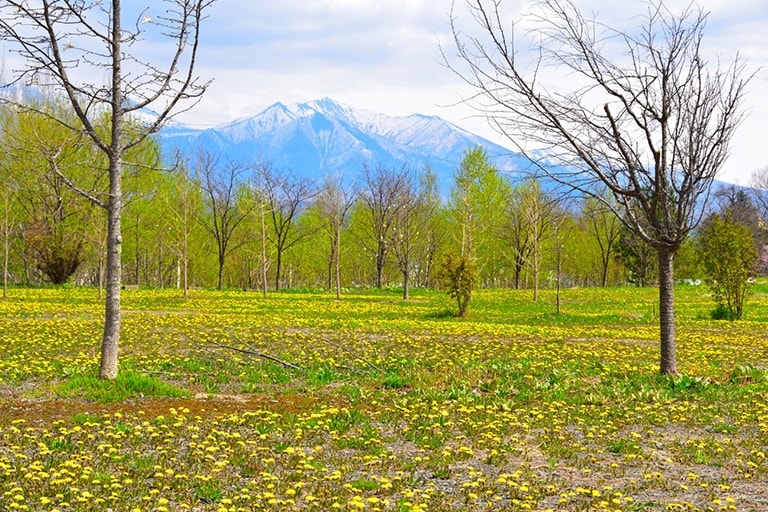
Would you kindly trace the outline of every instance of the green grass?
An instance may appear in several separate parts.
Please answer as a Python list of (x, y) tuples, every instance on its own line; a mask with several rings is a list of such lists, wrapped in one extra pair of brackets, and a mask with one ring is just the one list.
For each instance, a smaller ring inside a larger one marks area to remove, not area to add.
[[(536, 304), (529, 291), (479, 290), (466, 319), (448, 315), (453, 302), (438, 291), (415, 290), (411, 302), (402, 302), (399, 290), (351, 291), (338, 302), (331, 294), (302, 289), (263, 296), (238, 290), (196, 291), (185, 301), (173, 290), (126, 290), (121, 345), (121, 372), (113, 383), (96, 378), (99, 305), (92, 289), (12, 290), (17, 295), (0, 304), (0, 381), (4, 407), (0, 416), (0, 509), (13, 503), (28, 510), (275, 510), (631, 510), (759, 510), (761, 496), (768, 495), (766, 454), (768, 406), (768, 285), (760, 282), (741, 322), (714, 321), (708, 316), (713, 304), (702, 287), (677, 287), (678, 377), (658, 375), (657, 290), (632, 288), (564, 290), (561, 315), (554, 313), (554, 292), (543, 289)], [(221, 345), (268, 355), (299, 366), (288, 369), (274, 360), (225, 348)]]
[(117, 378), (113, 380), (100, 379), (94, 375), (74, 375), (55, 387), (55, 392), (58, 396), (68, 398), (82, 398), (101, 403), (116, 403), (132, 398), (159, 397), (185, 397), (190, 395), (188, 391), (162, 381), (153, 377), (130, 371), (123, 370), (119, 372)]

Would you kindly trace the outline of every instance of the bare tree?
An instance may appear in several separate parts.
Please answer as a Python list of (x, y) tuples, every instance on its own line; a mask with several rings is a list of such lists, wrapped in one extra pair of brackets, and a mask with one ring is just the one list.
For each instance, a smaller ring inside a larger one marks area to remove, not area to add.
[(298, 229), (296, 221), (304, 206), (316, 193), (315, 186), (308, 180), (277, 174), (270, 165), (262, 164), (257, 167), (256, 171), (260, 178), (266, 203), (267, 213), (271, 222), (272, 231), (271, 241), (275, 249), (275, 289), (280, 290), (282, 282), (282, 262), (286, 251), (309, 236), (311, 232)]
[(395, 202), (393, 222), (391, 233), (390, 245), (399, 269), (403, 277), (403, 300), (409, 300), (410, 282), (416, 260), (416, 255), (419, 239), (421, 235), (420, 231), (424, 228), (423, 216), (425, 204), (425, 198), (423, 192), (419, 187), (412, 174), (408, 173), (405, 178), (402, 188)]
[(524, 195), (527, 188), (524, 182), (511, 189), (505, 213), (505, 221), (502, 226), (499, 235), (501, 239), (505, 241), (512, 250), (514, 281), (514, 289), (520, 289), (522, 273), (529, 259), (532, 248), (532, 231), (527, 223), (524, 201)]
[[(589, 232), (597, 243), (600, 250), (601, 266), (601, 286), (606, 288), (608, 279), (608, 273), (611, 262), (614, 258), (616, 246), (619, 240), (622, 226), (619, 218), (608, 208), (600, 201), (588, 196), (583, 199), (582, 206), (582, 213)], [(604, 200), (611, 201), (610, 196)]]
[(423, 199), (419, 213), (421, 227), (419, 237), (422, 247), (419, 266), (417, 276), (419, 285), (427, 288), (431, 287), (437, 256), (447, 237), (446, 222), (447, 218), (446, 211), (443, 207), (435, 171), (427, 163), (419, 180), (419, 185)]
[[(26, 67), (16, 73), (16, 81), (26, 81), (63, 90), (77, 117), (77, 123), (69, 123), (65, 118), (57, 120), (74, 132), (90, 139), (108, 159), (109, 197), (106, 202), (84, 193), (91, 200), (108, 211), (108, 243), (106, 305), (99, 374), (101, 378), (114, 379), (117, 375), (118, 348), (121, 322), (120, 298), (121, 280), (121, 238), (122, 179), (125, 153), (161, 127), (186, 100), (194, 102), (202, 95), (208, 84), (197, 79), (193, 73), (204, 12), (214, 0), (170, 0), (152, 3), (152, 11), (141, 12), (133, 23), (124, 27), (120, 0), (84, 2), (64, 0), (7, 0), (0, 5), (0, 38), (13, 44), (17, 53), (26, 61)], [(147, 35), (163, 35), (171, 40), (171, 56), (165, 68), (141, 59), (141, 43)], [(157, 114), (137, 131), (124, 130), (124, 120), (151, 106)], [(107, 132), (97, 130), (97, 121), (106, 114), (110, 118)]]
[(361, 193), (361, 200), (364, 208), (367, 213), (372, 244), (368, 245), (368, 241), (362, 240), (368, 250), (374, 254), (376, 270), (376, 288), (382, 288), (384, 269), (391, 247), (391, 233), (394, 225), (398, 200), (408, 180), (409, 172), (405, 167), (399, 170), (378, 166), (373, 170), (366, 165), (363, 170), (364, 174), (365, 186)]
[(768, 219), (768, 166), (753, 171), (753, 172), (750, 178), (749, 185), (751, 189), (752, 198), (754, 203), (758, 208), (761, 216), (764, 220)]
[(317, 202), (320, 214), (326, 220), (325, 230), (328, 234), (330, 242), (330, 248), (328, 278), (328, 289), (332, 288), (332, 281), (335, 281), (335, 290), (336, 298), (340, 300), (341, 294), (340, 274), (341, 270), (341, 235), (349, 213), (356, 199), (356, 192), (354, 186), (344, 184), (342, 177), (333, 177), (327, 176), (324, 185), (320, 190), (317, 197)]
[(235, 162), (228, 162), (224, 168), (220, 169), (219, 158), (207, 153), (203, 153), (198, 157), (197, 169), (203, 191), (206, 214), (200, 218), (201, 225), (214, 237), (217, 247), (218, 269), (217, 288), (222, 291), (224, 282), (224, 270), (227, 256), (235, 249), (231, 244), (234, 233), (249, 213), (250, 201), (246, 201), (243, 184), (240, 179), (245, 170), (244, 166)]
[[(467, 6), (480, 33), (477, 37), (462, 29), (454, 10), (451, 21), (458, 59), (456, 64), (446, 56), (446, 63), (476, 91), (477, 107), (505, 135), (556, 181), (599, 198), (597, 191), (607, 187), (616, 202), (606, 202), (631, 230), (657, 251), (660, 271), (660, 372), (676, 375), (673, 256), (702, 217), (697, 203), (708, 198), (711, 185), (727, 156), (730, 141), (743, 116), (740, 106), (750, 77), (744, 77), (744, 65), (737, 59), (724, 69), (708, 67), (702, 45), (707, 14), (691, 5), (678, 15), (671, 13), (662, 0), (652, 0), (640, 29), (630, 34), (584, 17), (570, 0), (543, 0), (531, 15), (536, 51), (533, 63), (528, 63), (515, 49), (511, 28), (504, 25), (500, 0), (467, 0)], [(547, 62), (569, 74), (570, 91), (548, 89), (542, 79)], [(547, 162), (532, 157), (526, 149), (535, 146), (542, 149)]]

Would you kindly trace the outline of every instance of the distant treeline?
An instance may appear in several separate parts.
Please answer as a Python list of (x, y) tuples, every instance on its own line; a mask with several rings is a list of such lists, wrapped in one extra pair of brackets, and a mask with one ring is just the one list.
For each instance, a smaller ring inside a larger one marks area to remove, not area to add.
[[(404, 286), (433, 287), (438, 264), (449, 252), (467, 255), (475, 261), (479, 286), (522, 288), (573, 286), (654, 285), (656, 278), (656, 253), (622, 226), (622, 222), (597, 199), (558, 195), (536, 177), (512, 178), (494, 168), (482, 147), (469, 148), (457, 166), (448, 198), (440, 194), (436, 175), (430, 168), (390, 167), (362, 164), (356, 175), (328, 176), (320, 183), (274, 169), (269, 163), (230, 161), (225, 154), (178, 155), (171, 170), (160, 164), (170, 160), (153, 140), (131, 150), (123, 185), (125, 197), (122, 232), (123, 284), (153, 287), (234, 287), (264, 291), (294, 287), (331, 288)], [(0, 228), (8, 283), (34, 286), (47, 283), (101, 286), (106, 246), (106, 214), (84, 196), (107, 200), (105, 162), (85, 138), (78, 138), (39, 112), (63, 107), (49, 100), (28, 111), (3, 108), (0, 163)], [(736, 219), (752, 229), (756, 246), (765, 244), (766, 199), (760, 190), (723, 187), (706, 206), (713, 212), (732, 211)], [(677, 279), (698, 278), (694, 236), (675, 257)]]

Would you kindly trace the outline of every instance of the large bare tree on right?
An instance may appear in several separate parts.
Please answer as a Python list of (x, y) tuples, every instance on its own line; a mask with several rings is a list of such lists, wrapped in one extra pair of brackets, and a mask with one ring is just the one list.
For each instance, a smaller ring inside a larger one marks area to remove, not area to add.
[[(708, 14), (692, 5), (676, 15), (660, 0), (650, 2), (640, 25), (631, 31), (615, 29), (582, 14), (570, 0), (542, 0), (529, 15), (533, 52), (519, 53), (513, 41), (514, 24), (506, 22), (501, 0), (465, 0), (472, 22), (466, 29), (454, 5), (451, 23), (457, 58), (444, 54), (447, 64), (475, 90), (471, 103), (503, 134), (554, 180), (601, 200), (630, 229), (658, 252), (659, 270), (661, 374), (677, 374), (675, 335), (673, 258), (685, 239), (701, 220), (701, 202), (708, 198), (713, 181), (726, 159), (733, 134), (743, 118), (741, 106), (749, 78), (737, 56), (726, 66), (709, 64), (702, 46)], [(606, 188), (609, 196), (599, 195)]]

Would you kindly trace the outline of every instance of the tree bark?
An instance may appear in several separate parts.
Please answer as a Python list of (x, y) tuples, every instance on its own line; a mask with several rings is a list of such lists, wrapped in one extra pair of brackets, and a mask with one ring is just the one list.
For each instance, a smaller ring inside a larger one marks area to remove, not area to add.
[(408, 268), (408, 264), (406, 262), (406, 268), (403, 272), (403, 300), (407, 301), (409, 298), (410, 276), (410, 272)]
[(218, 271), (217, 286), (217, 290), (222, 291), (223, 289), (223, 284), (224, 272), (225, 258), (220, 252), (219, 257)]
[(122, 51), (121, 47), (122, 37), (120, 0), (112, 0), (112, 11), (111, 43), (112, 47), (111, 114), (111, 140), (109, 148), (109, 199), (107, 205), (108, 222), (107, 235), (108, 239), (105, 319), (101, 350), (99, 377), (103, 379), (116, 379), (118, 371), (118, 348), (121, 324), (121, 304), (122, 236), (121, 232), (122, 188), (123, 117), (124, 113), (122, 83)]
[(380, 242), (379, 245), (376, 257), (376, 289), (383, 289), (383, 273), (386, 255), (386, 251), (383, 245)]
[[(539, 257), (538, 242), (535, 243), (533, 250), (533, 302), (538, 302), (539, 277)], [(535, 239), (537, 240), (537, 236)]]
[[(122, 247), (121, 224), (122, 196), (121, 186), (122, 168), (122, 162), (119, 157), (111, 157), (109, 169), (110, 193), (108, 207), (108, 240), (106, 278), (106, 292), (105, 319), (101, 350), (99, 377), (103, 379), (115, 379), (118, 371), (118, 346), (121, 323), (121, 255)], [(119, 118), (112, 123), (119, 123)]]
[(263, 198), (260, 198), (259, 209), (260, 207), (261, 233), (260, 231), (261, 239), (261, 281), (263, 298), (268, 296), (268, 265), (266, 249), (267, 238), (266, 237), (266, 230), (264, 206)]
[(282, 251), (278, 248), (276, 256), (276, 263), (275, 286), (275, 290), (278, 291), (281, 289), (281, 285), (282, 259)]
[(660, 372), (664, 374), (677, 375), (675, 328), (674, 295), (674, 280), (673, 263), (675, 251), (671, 248), (662, 246), (657, 248), (659, 263), (659, 284), (660, 348), (661, 352), (660, 365)]
[(8, 196), (9, 192), (6, 189), (4, 200), (4, 223), (3, 227), (4, 243), (3, 272), (3, 299), (8, 299), (8, 266), (10, 251), (10, 223), (9, 216), (10, 202)]
[(336, 298), (338, 301), (341, 297), (340, 274), (340, 244), (341, 230), (339, 225), (336, 230), (334, 241), (335, 248), (334, 253), (335, 265), (335, 284)]
[(188, 291), (189, 287), (188, 278), (188, 267), (189, 263), (188, 248), (188, 239), (186, 229), (186, 218), (185, 221), (185, 230), (183, 244), (183, 295), (185, 299), (188, 298)]

